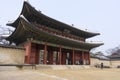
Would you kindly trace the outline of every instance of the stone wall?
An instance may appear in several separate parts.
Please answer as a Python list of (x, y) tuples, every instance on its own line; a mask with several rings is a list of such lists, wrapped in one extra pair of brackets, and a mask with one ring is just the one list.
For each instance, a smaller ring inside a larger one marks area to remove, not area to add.
[(111, 65), (109, 60), (100, 60), (100, 63), (102, 63), (106, 66), (113, 66)]
[(1, 47), (0, 45), (0, 64), (23, 64), (24, 62), (25, 51), (26, 50), (17, 48), (9, 47)]
[(91, 58), (91, 65), (101, 64), (102, 63), (106, 66), (111, 66), (110, 61), (108, 60), (101, 60), (97, 58)]
[(114, 67), (120, 66), (120, 60), (118, 61), (110, 61), (110, 64)]
[(100, 60), (96, 58), (90, 58), (91, 62), (91, 66), (92, 65), (100, 64)]
[(91, 58), (91, 65), (101, 64), (102, 63), (106, 66), (116, 67), (120, 65), (120, 60), (116, 60), (112, 61), (108, 60), (101, 60), (97, 58)]
[[(24, 64), (25, 56), (25, 50), (23, 49), (11, 47), (6, 47), (0, 46), (0, 64)], [(97, 64), (104, 63), (104, 65), (109, 66), (118, 67), (116, 66), (120, 65), (120, 60), (114, 61), (98, 60), (100, 59), (97, 58), (90, 58), (91, 60), (91, 65), (96, 65)]]

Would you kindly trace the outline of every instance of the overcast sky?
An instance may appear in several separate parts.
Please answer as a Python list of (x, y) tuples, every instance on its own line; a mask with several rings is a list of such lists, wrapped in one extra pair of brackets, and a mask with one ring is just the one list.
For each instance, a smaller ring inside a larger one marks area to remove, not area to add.
[[(92, 41), (103, 41), (104, 43), (104, 45), (98, 48), (96, 48), (96, 51), (100, 51), (104, 52), (109, 49), (117, 46), (120, 45), (120, 37), (119, 39), (120, 33), (120, 0), (29, 0), (29, 3), (38, 10), (42, 12), (44, 14), (48, 16), (58, 20), (65, 23), (70, 24), (68, 25), (74, 24), (74, 27), (76, 27), (80, 29), (87, 29), (88, 31), (97, 32), (101, 33), (101, 35), (95, 37), (87, 40)], [(13, 21), (18, 18), (19, 15), (22, 9), (23, 4), (24, 0), (1, 0), (0, 3), (0, 24), (2, 27), (6, 27), (6, 23), (9, 21)]]

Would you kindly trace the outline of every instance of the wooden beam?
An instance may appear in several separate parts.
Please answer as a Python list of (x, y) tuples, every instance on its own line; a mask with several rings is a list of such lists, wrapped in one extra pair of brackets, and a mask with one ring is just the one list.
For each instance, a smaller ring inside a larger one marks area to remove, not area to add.
[[(43, 44), (44, 46), (45, 42), (36, 40), (32, 40), (33, 43), (42, 44)], [(59, 47), (59, 44), (55, 44), (47, 42), (47, 45), (54, 47)], [(78, 48), (74, 48), (74, 50), (83, 51), (88, 51), (90, 50)], [(72, 50), (72, 47), (68, 46), (66, 46), (62, 45), (62, 49), (63, 48)]]

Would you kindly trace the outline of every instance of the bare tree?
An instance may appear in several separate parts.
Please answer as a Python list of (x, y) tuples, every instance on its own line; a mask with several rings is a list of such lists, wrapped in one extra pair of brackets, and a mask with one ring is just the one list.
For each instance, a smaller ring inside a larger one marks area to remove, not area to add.
[(5, 28), (0, 26), (0, 44), (7, 45), (9, 44), (9, 41), (6, 40), (6, 36), (7, 38), (13, 31), (13, 30), (9, 28)]

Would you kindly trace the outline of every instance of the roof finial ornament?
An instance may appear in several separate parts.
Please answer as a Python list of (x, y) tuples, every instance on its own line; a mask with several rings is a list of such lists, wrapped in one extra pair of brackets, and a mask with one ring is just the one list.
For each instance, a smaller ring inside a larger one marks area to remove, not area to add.
[(74, 24), (71, 25), (74, 26)]

